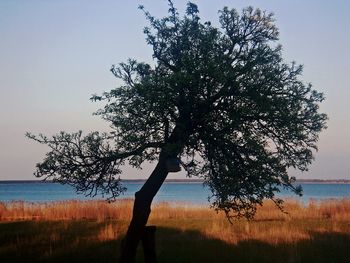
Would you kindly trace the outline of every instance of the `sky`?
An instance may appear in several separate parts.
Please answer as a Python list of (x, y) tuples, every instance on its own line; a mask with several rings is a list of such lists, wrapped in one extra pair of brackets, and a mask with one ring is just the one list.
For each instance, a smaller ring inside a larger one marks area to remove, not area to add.
[[(73, 132), (80, 130), (87, 132), (96, 130), (108, 132), (108, 124), (91, 114), (104, 104), (88, 101), (92, 94), (100, 94), (118, 86), (118, 82), (109, 71), (112, 65), (132, 58), (151, 63), (151, 47), (145, 43), (145, 37), (142, 31), (147, 24), (142, 12), (137, 7), (141, 4), (156, 17), (165, 16), (168, 8), (166, 0), (91, 1), (83, 0), (0, 0), (0, 180), (32, 180), (35, 164), (41, 161), (48, 150), (46, 146), (38, 144), (25, 138), (25, 131), (52, 135), (62, 130)], [(280, 42), (283, 47), (283, 56), (286, 62), (294, 61), (304, 65), (303, 80), (325, 94), (326, 100), (321, 106), (321, 110), (329, 115), (328, 129), (321, 134), (315, 159), (308, 172), (290, 171), (291, 175), (304, 179), (350, 179), (350, 103), (350, 36), (349, 32), (350, 20), (350, 1), (344, 0), (327, 1), (323, 0), (295, 0), (291, 1), (269, 0), (243, 1), (215, 0), (197, 0), (202, 20), (218, 24), (218, 11), (225, 6), (239, 10), (250, 5), (275, 14), (276, 24), (280, 31)], [(121, 178), (146, 178), (155, 164), (148, 164), (140, 171), (126, 167)], [(174, 0), (174, 3), (182, 15), (187, 1)], [(184, 173), (170, 174), (170, 178), (184, 178)]]

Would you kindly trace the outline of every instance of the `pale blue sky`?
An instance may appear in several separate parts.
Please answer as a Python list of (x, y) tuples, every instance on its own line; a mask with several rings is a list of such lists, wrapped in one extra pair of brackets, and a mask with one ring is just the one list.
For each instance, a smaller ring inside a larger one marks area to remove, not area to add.
[[(91, 94), (109, 90), (118, 84), (109, 71), (111, 65), (123, 61), (130, 57), (149, 62), (151, 61), (151, 48), (146, 45), (142, 31), (146, 23), (142, 13), (137, 7), (141, 3), (155, 16), (164, 16), (167, 10), (167, 3), (163, 0), (126, 1), (48, 0), (0, 0), (0, 9), (0, 180), (19, 179), (35, 179), (32, 175), (35, 163), (41, 161), (47, 148), (28, 140), (24, 136), (25, 131), (40, 132), (47, 134), (53, 134), (61, 130), (76, 131), (108, 130), (108, 126), (92, 114), (100, 105), (90, 102), (89, 98)], [(251, 5), (274, 13), (280, 32), (280, 42), (283, 46), (285, 61), (295, 60), (305, 66), (303, 78), (306, 82), (311, 82), (315, 88), (325, 93), (327, 99), (321, 109), (329, 114), (328, 128), (320, 137), (319, 150), (309, 172), (301, 174), (293, 172), (299, 178), (350, 179), (350, 109), (349, 105), (350, 93), (350, 37), (349, 33), (350, 19), (350, 1), (300, 0), (287, 1), (275, 0), (238, 1), (218, 0), (196, 0), (203, 19), (217, 23), (217, 11), (224, 6), (239, 8)], [(125, 169), (130, 178), (141, 178), (148, 175), (151, 165), (140, 171)], [(174, 0), (176, 6), (183, 11), (187, 1)], [(175, 174), (170, 178), (177, 178), (183, 175)]]

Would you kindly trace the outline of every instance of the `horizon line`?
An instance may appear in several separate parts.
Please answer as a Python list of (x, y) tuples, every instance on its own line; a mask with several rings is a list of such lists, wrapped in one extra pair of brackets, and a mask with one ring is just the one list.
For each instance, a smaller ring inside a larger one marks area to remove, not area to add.
[[(296, 179), (295, 182), (298, 183), (306, 183), (310, 182), (319, 183), (350, 183), (350, 179)], [(0, 179), (0, 183), (17, 182), (29, 182), (27, 183), (34, 182), (41, 182), (45, 183), (46, 182), (51, 183), (54, 181), (53, 180), (33, 179), (14, 179), (6, 180)], [(166, 179), (165, 182), (204, 182), (204, 179), (197, 179), (186, 178), (182, 179)], [(134, 178), (130, 179), (121, 179), (122, 182), (144, 182), (148, 179), (139, 179)]]

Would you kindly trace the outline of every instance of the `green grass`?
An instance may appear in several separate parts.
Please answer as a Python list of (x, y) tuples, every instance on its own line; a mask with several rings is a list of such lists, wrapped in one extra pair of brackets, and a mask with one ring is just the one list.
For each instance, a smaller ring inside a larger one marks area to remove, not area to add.
[[(311, 238), (273, 244), (252, 238), (246, 238), (231, 244), (206, 234), (204, 230), (214, 223), (212, 218), (182, 219), (155, 219), (150, 222), (158, 226), (156, 234), (157, 253), (159, 262), (174, 263), (186, 263), (225, 262), (294, 263), (300, 262), (311, 263), (350, 263), (350, 223), (345, 221), (337, 223), (336, 231), (326, 227), (332, 222), (318, 219), (308, 220), (303, 219), (290, 221), (270, 221), (236, 222), (232, 226), (222, 222), (229, 233), (246, 231), (243, 226), (272, 229), (284, 224), (294, 225), (296, 231), (300, 228), (307, 231)], [(0, 263), (26, 262), (45, 262), (49, 263), (60, 262), (88, 263), (99, 262), (118, 262), (120, 243), (129, 221), (123, 220), (107, 220), (103, 221), (85, 220), (64, 220), (60, 221), (34, 221), (0, 222)], [(140, 246), (137, 257), (137, 262), (143, 262), (142, 250)], [(116, 237), (111, 239), (111, 234)]]

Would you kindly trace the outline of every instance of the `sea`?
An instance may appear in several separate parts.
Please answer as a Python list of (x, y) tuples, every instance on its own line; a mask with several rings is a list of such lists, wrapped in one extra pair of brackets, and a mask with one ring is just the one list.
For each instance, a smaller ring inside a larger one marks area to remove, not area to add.
[[(34, 181), (0, 181), (0, 202), (22, 201), (31, 202), (54, 202), (68, 200), (77, 200), (104, 199), (102, 196), (88, 197), (83, 194), (78, 194), (73, 187), (52, 182)], [(208, 204), (208, 198), (211, 194), (210, 190), (200, 182), (187, 182), (182, 181), (178, 182), (165, 182), (156, 196), (154, 202), (173, 202), (199, 204), (200, 205)], [(305, 203), (309, 202), (310, 200), (317, 201), (328, 199), (337, 199), (350, 198), (350, 183), (300, 183), (303, 189), (303, 196), (299, 197), (292, 193), (282, 189), (277, 196), (283, 198), (293, 198)], [(136, 191), (140, 189), (144, 182), (136, 181), (127, 181), (122, 184), (127, 188), (126, 192), (118, 197), (119, 199), (128, 198), (133, 198)]]

